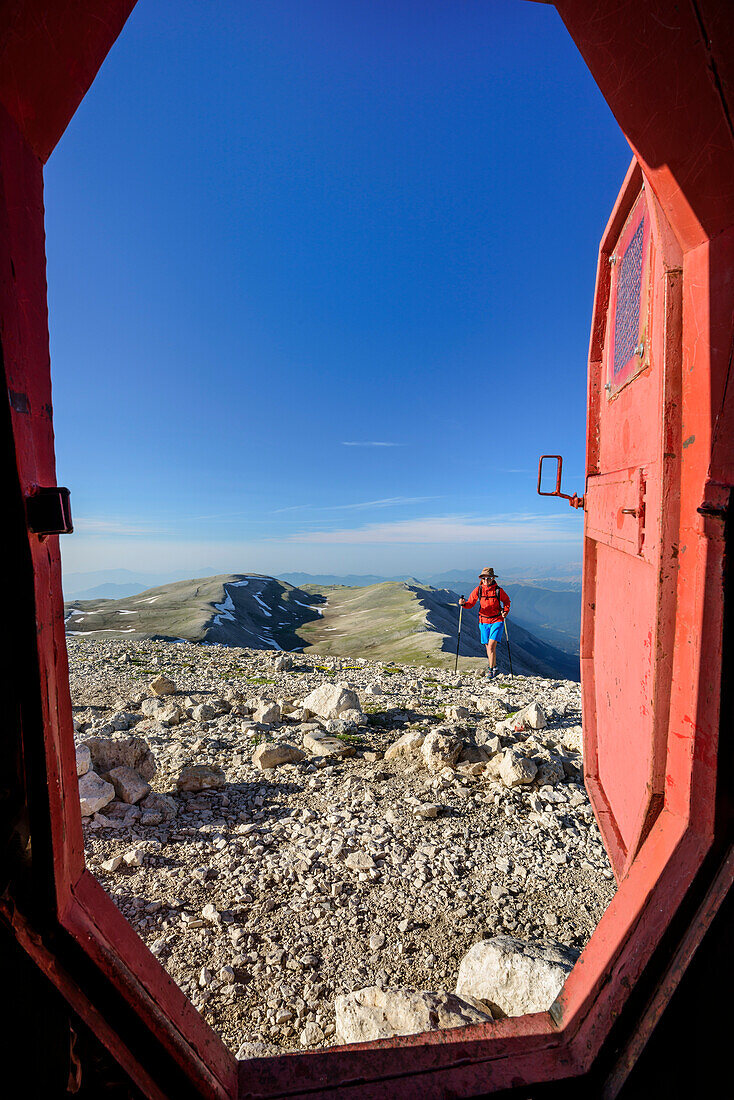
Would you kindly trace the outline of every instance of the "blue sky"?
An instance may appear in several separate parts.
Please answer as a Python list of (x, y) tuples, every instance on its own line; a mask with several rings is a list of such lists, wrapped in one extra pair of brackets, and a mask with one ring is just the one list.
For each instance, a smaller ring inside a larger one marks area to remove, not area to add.
[(585, 368), (598, 242), (630, 159), (629, 148), (553, 7), (514, 0), (471, 3), (423, 0), (270, 0), (266, 3), (141, 0), (45, 170), (52, 368), (59, 482), (70, 486), (77, 532), (61, 541), (65, 571), (119, 568), (171, 571), (428, 573), (483, 564), (580, 561), (581, 518), (563, 503), (535, 496), (537, 457), (545, 452), (564, 454), (568, 492), (583, 491)]

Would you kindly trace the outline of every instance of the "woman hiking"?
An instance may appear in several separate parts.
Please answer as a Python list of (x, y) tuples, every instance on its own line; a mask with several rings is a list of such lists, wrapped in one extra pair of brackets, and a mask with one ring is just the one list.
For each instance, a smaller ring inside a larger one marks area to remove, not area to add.
[(489, 664), (488, 677), (493, 680), (497, 675), (496, 660), (497, 643), (502, 633), (504, 621), (510, 610), (510, 599), (504, 590), (497, 584), (495, 572), (491, 567), (485, 567), (479, 575), (479, 584), (473, 591), (467, 601), (461, 596), (459, 602), (462, 607), (471, 609), (479, 599), (479, 626), (481, 643), (485, 645)]

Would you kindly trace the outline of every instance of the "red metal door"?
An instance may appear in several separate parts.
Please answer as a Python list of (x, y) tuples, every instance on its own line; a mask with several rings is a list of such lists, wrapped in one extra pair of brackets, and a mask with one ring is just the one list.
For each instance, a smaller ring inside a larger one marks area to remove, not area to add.
[(604, 236), (600, 253), (590, 355), (582, 648), (586, 761), (586, 781), (615, 871), (620, 875), (627, 868), (661, 808), (664, 784), (672, 653), (672, 601), (677, 550), (673, 542), (677, 528), (681, 344), (681, 259), (659, 208), (644, 186), (641, 170), (633, 163)]

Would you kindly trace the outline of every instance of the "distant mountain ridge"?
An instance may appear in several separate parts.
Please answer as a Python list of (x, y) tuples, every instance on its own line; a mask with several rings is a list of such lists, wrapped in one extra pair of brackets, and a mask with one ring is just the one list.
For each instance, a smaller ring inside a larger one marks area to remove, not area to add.
[[(386, 582), (365, 586), (326, 585), (297, 588), (285, 581), (259, 574), (227, 574), (165, 584), (118, 600), (69, 601), (65, 606), (66, 630), (70, 636), (120, 637), (129, 635), (272, 649), (301, 650), (447, 667), (454, 663), (459, 600), (455, 592), (401, 582)], [(514, 668), (517, 672), (570, 679), (578, 679), (578, 659), (546, 643), (515, 622), (510, 625)], [(479, 642), (475, 610), (473, 620), (466, 613), (460, 655), (474, 664), (487, 663)], [(500, 667), (509, 668), (504, 643), (500, 647)]]

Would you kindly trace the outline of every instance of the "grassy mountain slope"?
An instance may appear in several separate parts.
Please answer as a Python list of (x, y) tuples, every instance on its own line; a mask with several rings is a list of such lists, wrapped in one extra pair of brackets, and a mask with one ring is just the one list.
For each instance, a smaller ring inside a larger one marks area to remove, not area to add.
[[(322, 617), (302, 627), (299, 632), (308, 647), (318, 652), (351, 657), (365, 656), (370, 659), (424, 664), (436, 667), (452, 667), (455, 660), (458, 607), (458, 594), (446, 589), (435, 589), (403, 583), (386, 582), (363, 588), (306, 586), (306, 591), (327, 597)], [(578, 660), (538, 639), (511, 619), (508, 625), (511, 640), (513, 669), (519, 673), (578, 679)], [(463, 616), (460, 652), (462, 663), (478, 667), (486, 665), (486, 653), (479, 641), (477, 608)], [(499, 665), (505, 671), (509, 670), (506, 642), (499, 644)]]

